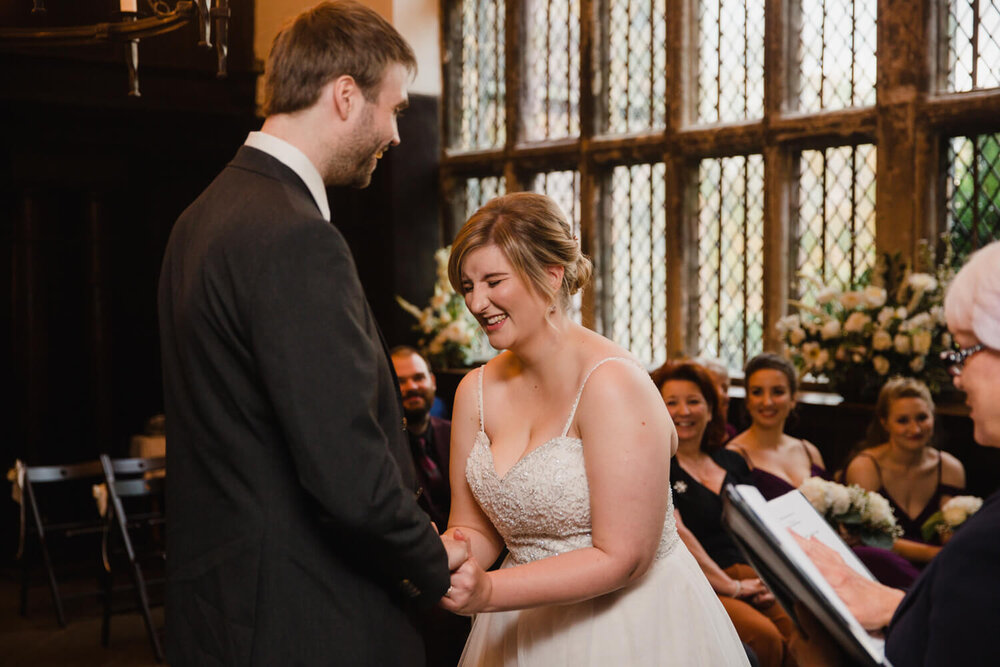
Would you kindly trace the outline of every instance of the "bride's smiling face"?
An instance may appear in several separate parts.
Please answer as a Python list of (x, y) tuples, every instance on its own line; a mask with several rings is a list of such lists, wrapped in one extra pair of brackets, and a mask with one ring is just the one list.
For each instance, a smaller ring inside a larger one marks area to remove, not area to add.
[(544, 323), (547, 305), (539, 294), (528, 286), (516, 272), (498, 246), (491, 244), (470, 251), (463, 262), (461, 273), (461, 285), (466, 305), (486, 333), (490, 343), (495, 349), (507, 349), (519, 339), (531, 333)]

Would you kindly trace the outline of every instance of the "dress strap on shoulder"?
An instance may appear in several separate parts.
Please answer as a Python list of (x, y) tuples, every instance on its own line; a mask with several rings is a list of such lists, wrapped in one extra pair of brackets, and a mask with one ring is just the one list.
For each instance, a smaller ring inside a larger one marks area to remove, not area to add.
[(479, 420), (479, 431), (485, 431), (484, 419), (483, 380), (485, 372), (485, 363), (477, 369), (479, 371), (477, 396)]
[(747, 464), (749, 468), (752, 472), (755, 468), (753, 461), (748, 452), (742, 446), (733, 444), (733, 447), (736, 451), (744, 460)]
[(613, 356), (603, 359), (597, 363), (588, 371), (583, 380), (575, 398), (572, 408), (561, 434), (562, 438), (566, 436), (573, 422), (582, 395), (587, 382), (594, 371), (605, 363), (612, 360), (625, 362), (634, 365), (639, 366), (634, 360), (624, 357)]
[(863, 452), (857, 455), (862, 456), (869, 459), (874, 466), (878, 477), (879, 481), (880, 488), (885, 489), (885, 486), (880, 466), (877, 460), (871, 455)]

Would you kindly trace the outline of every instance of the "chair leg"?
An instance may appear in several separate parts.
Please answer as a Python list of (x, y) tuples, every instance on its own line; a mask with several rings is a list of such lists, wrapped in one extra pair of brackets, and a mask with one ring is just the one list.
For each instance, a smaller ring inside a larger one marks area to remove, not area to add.
[(138, 563), (132, 562), (132, 574), (139, 603), (143, 616), (150, 642), (157, 662), (164, 662), (164, 656), (159, 638), (153, 625), (144, 578)]
[(54, 605), (56, 610), (57, 618), (60, 627), (66, 627), (66, 623), (65, 616), (58, 588), (54, 571), (45, 541), (43, 536), (40, 536), (39, 542), (44, 564), (48, 579)]

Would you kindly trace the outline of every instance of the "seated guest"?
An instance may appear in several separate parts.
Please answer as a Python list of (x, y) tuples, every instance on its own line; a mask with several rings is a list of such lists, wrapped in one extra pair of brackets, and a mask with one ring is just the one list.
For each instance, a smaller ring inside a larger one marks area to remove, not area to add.
[[(746, 391), (745, 407), (751, 418), (751, 426), (727, 443), (726, 447), (742, 455), (751, 469), (754, 483), (765, 498), (769, 500), (797, 488), (809, 477), (817, 476), (829, 479), (819, 450), (812, 443), (784, 434), (785, 423), (794, 408), (797, 382), (794, 368), (788, 360), (775, 354), (763, 353), (754, 357), (746, 364), (744, 379)], [(888, 550), (856, 544), (852, 549), (878, 580), (888, 585), (906, 589), (920, 573), (910, 562)]]
[(718, 391), (720, 402), (719, 410), (724, 424), (724, 443), (736, 435), (738, 431), (736, 427), (728, 421), (729, 417), (729, 394), (730, 380), (729, 369), (725, 363), (718, 359), (707, 357), (700, 357), (693, 360), (693, 362), (703, 367), (709, 374), (715, 384)]
[[(450, 508), (449, 462), (451, 421), (431, 415), (432, 407), (436, 401), (436, 379), (425, 359), (413, 347), (397, 346), (391, 350), (391, 359), (398, 379), (413, 461), (420, 487), (418, 501), (441, 533), (447, 526)], [(470, 618), (453, 614), (438, 607), (418, 620), (425, 642), (425, 659), (427, 667), (451, 667), (458, 663), (471, 626)]]
[(927, 542), (922, 535), (921, 526), (950, 498), (963, 492), (965, 484), (965, 469), (954, 456), (929, 446), (934, 430), (934, 404), (927, 386), (915, 378), (896, 377), (888, 381), (881, 390), (876, 404), (875, 415), (869, 430), (869, 443), (876, 444), (857, 455), (847, 466), (844, 479), (847, 484), (855, 484), (880, 494), (888, 500), (904, 535), (894, 543), (893, 550), (915, 563), (928, 563), (941, 547)]
[(667, 362), (652, 374), (675, 425), (679, 443), (670, 474), (678, 534), (695, 557), (729, 615), (742, 641), (750, 646), (763, 667), (778, 667), (796, 664), (788, 649), (788, 640), (795, 631), (793, 623), (763, 585), (721, 523), (722, 510), (721, 489), (726, 484), (753, 484), (748, 467), (740, 455), (722, 448), (723, 426), (722, 405), (714, 380), (704, 368), (691, 362)]
[[(997, 600), (1000, 580), (1000, 491), (987, 498), (979, 511), (967, 520), (925, 569), (911, 590), (906, 594), (860, 577), (829, 549), (815, 540), (799, 542), (861, 624), (871, 630), (886, 628), (885, 654), (895, 667), (942, 665), (981, 667), (996, 665), (998, 653), (996, 631), (1000, 624), (1000, 604)], [(1000, 242), (994, 242), (975, 253), (952, 281), (945, 299), (945, 313), (949, 329), (959, 349), (951, 353), (949, 360), (955, 386), (965, 392), (977, 442), (984, 446), (1000, 448), (1000, 403), (996, 400), (1000, 389), (1000, 270)], [(815, 657), (824, 664), (844, 664), (842, 657), (823, 652), (837, 650), (816, 637), (802, 648), (813, 646), (822, 653)]]
[(435, 401), (436, 380), (426, 361), (413, 347), (398, 346), (391, 351), (391, 357), (398, 379), (413, 461), (420, 487), (418, 502), (441, 532), (447, 527), (450, 506), (449, 461), (451, 422), (431, 415), (431, 408)]

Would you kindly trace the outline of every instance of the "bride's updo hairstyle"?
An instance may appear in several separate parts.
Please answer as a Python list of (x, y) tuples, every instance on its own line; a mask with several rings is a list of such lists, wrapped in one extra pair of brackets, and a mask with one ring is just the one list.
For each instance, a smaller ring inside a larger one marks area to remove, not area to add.
[[(592, 263), (582, 252), (562, 211), (550, 198), (536, 193), (520, 192), (500, 196), (489, 201), (471, 216), (459, 232), (453, 243), (448, 265), (448, 277), (455, 291), (462, 294), (462, 266), (469, 253), (489, 245), (496, 245), (521, 279), (549, 303), (558, 304), (564, 309), (568, 307), (571, 297), (589, 282), (592, 271)], [(547, 279), (546, 268), (554, 266), (562, 267), (564, 271), (562, 282), (558, 289), (554, 290)]]

